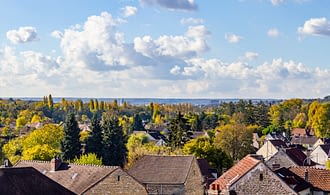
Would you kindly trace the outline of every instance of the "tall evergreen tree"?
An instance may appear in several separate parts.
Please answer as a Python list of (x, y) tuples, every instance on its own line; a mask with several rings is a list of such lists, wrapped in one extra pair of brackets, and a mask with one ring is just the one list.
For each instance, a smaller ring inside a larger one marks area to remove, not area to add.
[(79, 139), (80, 137), (80, 130), (77, 123), (74, 113), (68, 113), (64, 126), (64, 138), (62, 142), (62, 148), (63, 156), (64, 160), (73, 160), (75, 157), (80, 155), (81, 153), (81, 144)]
[(171, 147), (173, 148), (182, 147), (190, 138), (192, 134), (190, 127), (188, 123), (188, 120), (184, 118), (182, 114), (179, 112), (174, 119), (171, 120), (169, 126), (169, 142)]
[(97, 113), (94, 113), (91, 123), (91, 133), (87, 140), (86, 145), (86, 153), (95, 153), (99, 159), (102, 155), (102, 129), (100, 124), (100, 120), (98, 118)]
[(133, 119), (132, 130), (133, 131), (141, 131), (145, 130), (143, 125), (141, 117), (140, 118), (139, 114), (135, 114)]
[(125, 163), (126, 159), (127, 149), (125, 144), (125, 140), (122, 129), (119, 125), (119, 121), (117, 117), (113, 115), (112, 116), (104, 118), (102, 127), (103, 131), (102, 130), (102, 135), (103, 141), (102, 139), (103, 147), (102, 154), (103, 164), (106, 165), (119, 166), (123, 167)]

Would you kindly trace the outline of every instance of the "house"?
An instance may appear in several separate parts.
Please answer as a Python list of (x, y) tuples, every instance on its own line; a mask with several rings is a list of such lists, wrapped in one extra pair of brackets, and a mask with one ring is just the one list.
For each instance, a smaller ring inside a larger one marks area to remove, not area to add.
[(21, 160), (16, 163), (15, 167), (33, 167), (44, 175), (68, 189), (76, 194), (113, 194), (132, 195), (130, 194), (139, 195), (146, 195), (147, 192), (143, 185), (129, 175), (119, 167), (115, 166), (105, 166), (85, 165), (81, 165), (70, 163), (63, 163), (58, 159), (53, 159), (50, 161), (37, 161)]
[(312, 185), (306, 181), (304, 180), (306, 179), (302, 178), (289, 170), (289, 168), (282, 167), (282, 168), (275, 170), (274, 172), (285, 182), (293, 189), (301, 195), (310, 195), (311, 193), (311, 191)]
[(211, 184), (209, 189), (208, 194), (212, 195), (225, 194), (288, 194), (299, 194), (295, 191), (274, 173), (268, 167), (262, 160), (262, 157), (257, 155), (248, 155), (241, 160), (227, 171)]
[(196, 159), (192, 156), (158, 156), (146, 155), (136, 162), (127, 172), (139, 181), (139, 182), (143, 183), (147, 190), (149, 194), (170, 194), (181, 195), (185, 194), (194, 195), (200, 195), (204, 193), (203, 186), (203, 178)]
[(289, 170), (293, 173), (297, 175), (301, 178), (303, 179), (311, 185), (311, 194), (318, 194), (322, 195), (329, 194), (330, 192), (330, 170), (312, 167), (290, 167)]
[(323, 144), (318, 146), (311, 152), (311, 154), (310, 155), (312, 160), (321, 165), (325, 165), (325, 164), (329, 157), (330, 145), (330, 144)]
[(293, 128), (291, 131), (291, 137), (303, 137), (312, 136), (314, 135), (313, 131), (309, 130), (311, 129), (299, 128)]
[(167, 138), (162, 134), (158, 131), (134, 131), (133, 134), (142, 134), (146, 136), (149, 142), (155, 143), (155, 145), (160, 146), (165, 146), (167, 142)]
[(269, 160), (272, 156), (278, 152), (280, 148), (288, 148), (287, 144), (283, 141), (278, 139), (276, 140), (267, 140), (259, 149), (256, 153), (258, 155), (262, 155), (265, 160), (265, 161)]
[(296, 145), (301, 145), (305, 147), (306, 149), (311, 150), (315, 149), (318, 145), (324, 144), (325, 143), (321, 139), (314, 136), (295, 136), (291, 138), (291, 144)]
[(39, 194), (56, 195), (60, 194), (67, 195), (73, 195), (74, 193), (44, 175), (35, 169), (31, 167), (14, 167), (10, 168), (0, 168), (0, 194), (8, 194), (13, 195), (17, 194), (31, 195)]
[(203, 177), (203, 185), (205, 188), (206, 191), (208, 189), (210, 184), (218, 178), (218, 174), (216, 169), (210, 167), (210, 166), (207, 160), (205, 159), (197, 159), (197, 162), (200, 169), (201, 173)]
[(307, 157), (307, 156), (303, 151), (298, 148), (279, 148), (278, 152), (271, 157), (265, 162), (269, 168), (270, 167), (273, 170), (277, 169), (281, 167), (301, 166), (314, 166), (317, 164), (316, 163), (312, 161), (310, 157)]

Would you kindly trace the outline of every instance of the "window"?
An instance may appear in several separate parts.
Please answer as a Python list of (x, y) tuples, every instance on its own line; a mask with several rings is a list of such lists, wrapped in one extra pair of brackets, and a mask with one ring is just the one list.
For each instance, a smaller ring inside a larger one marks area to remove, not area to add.
[(117, 181), (120, 181), (120, 175), (117, 176)]
[(259, 181), (263, 181), (263, 174), (261, 172), (259, 176)]

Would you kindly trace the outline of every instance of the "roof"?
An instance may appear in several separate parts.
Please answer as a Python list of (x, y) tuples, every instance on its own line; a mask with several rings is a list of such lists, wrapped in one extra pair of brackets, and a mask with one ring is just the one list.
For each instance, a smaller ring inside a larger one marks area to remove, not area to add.
[(303, 136), (295, 137), (296, 136), (292, 137), (291, 142), (291, 143), (296, 144), (304, 144), (313, 145), (318, 141), (316, 140), (320, 139), (314, 136), (309, 136), (301, 137)]
[(156, 140), (160, 140), (161, 139), (165, 141), (167, 141), (167, 138), (158, 131), (151, 131), (147, 133)]
[[(300, 149), (296, 148), (287, 148), (285, 151), (285, 152), (290, 158), (290, 159), (294, 161), (296, 165), (300, 166), (307, 165), (306, 158), (307, 160), (307, 158), (306, 154), (301, 151)], [(312, 161), (309, 161), (312, 163), (309, 165), (315, 165), (316, 163)]]
[(323, 169), (312, 167), (290, 167), (289, 170), (300, 177), (301, 178), (305, 179), (305, 171), (307, 171), (308, 175), (308, 181), (316, 191), (321, 190), (319, 191), (323, 191), (330, 192), (330, 170)]
[(14, 168), (0, 168), (0, 182), (1, 186), (0, 190), (0, 194), (22, 194), (27, 195), (42, 194), (55, 195), (59, 194), (68, 195), (74, 194), (74, 193), (47, 177), (35, 169), (31, 167), (16, 167)]
[(283, 167), (274, 171), (278, 176), (290, 186), (292, 187), (294, 191), (299, 192), (311, 187), (311, 185), (302, 178), (297, 175), (289, 170), (288, 168)]
[(273, 144), (271, 145), (273, 145), (277, 148), (287, 148), (288, 147), (286, 143), (284, 141), (277, 139), (273, 139), (275, 140), (267, 140)]
[(128, 173), (142, 183), (146, 184), (147, 183), (153, 183), (174, 184), (184, 184), (188, 175), (191, 166), (193, 162), (194, 158), (193, 156), (161, 156), (145, 155), (132, 166), (128, 171)]
[(219, 186), (219, 190), (223, 190), (227, 188), (227, 185), (229, 185), (233, 183), (243, 176), (259, 164), (262, 161), (255, 158), (251, 155), (248, 155), (245, 157), (227, 171), (223, 174), (216, 180), (212, 183), (212, 185), (215, 184)]
[(319, 145), (324, 152), (329, 155), (330, 149), (330, 144), (321, 144), (323, 145)]
[(304, 128), (293, 128), (291, 131), (291, 136), (307, 136), (311, 134)]
[(197, 159), (197, 162), (200, 169), (202, 176), (207, 180), (205, 181), (208, 187), (215, 179), (216, 181), (216, 177), (211, 174), (213, 173), (217, 173), (217, 170), (210, 167), (210, 166), (207, 160), (205, 159)]
[(16, 163), (15, 167), (33, 167), (48, 177), (57, 182), (66, 188), (78, 194), (79, 194), (85, 190), (90, 186), (98, 182), (105, 177), (110, 174), (115, 170), (119, 168), (115, 166), (105, 166), (85, 165), (81, 165), (70, 163), (61, 163), (60, 167), (55, 171), (51, 171), (50, 161), (37, 161), (21, 160)]

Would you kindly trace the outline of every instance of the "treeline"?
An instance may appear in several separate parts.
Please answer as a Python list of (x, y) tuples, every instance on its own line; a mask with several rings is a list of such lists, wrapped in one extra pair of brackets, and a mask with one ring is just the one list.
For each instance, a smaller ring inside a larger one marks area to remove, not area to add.
[[(254, 150), (252, 146), (252, 133), (263, 135), (272, 132), (284, 132), (289, 135), (292, 128), (306, 128), (314, 131), (315, 135), (322, 138), (330, 137), (330, 110), (329, 97), (319, 100), (313, 100), (291, 99), (277, 102), (273, 102), (242, 100), (210, 106), (196, 106), (189, 104), (159, 104), (151, 102), (147, 105), (131, 105), (126, 102), (120, 104), (115, 100), (111, 102), (100, 101), (93, 99), (85, 103), (80, 99), (73, 101), (69, 101), (64, 98), (58, 103), (54, 103), (52, 96), (48, 95), (38, 102), (7, 99), (0, 99), (0, 123), (2, 140), (1, 145), (2, 149), (1, 158), (8, 157), (12, 162), (20, 159), (37, 160), (49, 160), (56, 155), (64, 160), (86, 163), (127, 166), (131, 165), (144, 154), (192, 154), (200, 158), (205, 158), (220, 172), (230, 167), (233, 163)], [(161, 132), (166, 139), (166, 145), (159, 146), (149, 140), (147, 135), (142, 131), (156, 129), (154, 128), (168, 129)], [(83, 124), (90, 127), (91, 131), (82, 131), (77, 124)], [(38, 124), (44, 124), (40, 128)], [(142, 133), (133, 133), (137, 131)], [(199, 137), (195, 135), (204, 135)]]

